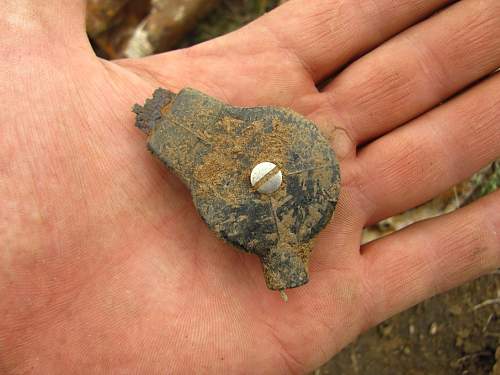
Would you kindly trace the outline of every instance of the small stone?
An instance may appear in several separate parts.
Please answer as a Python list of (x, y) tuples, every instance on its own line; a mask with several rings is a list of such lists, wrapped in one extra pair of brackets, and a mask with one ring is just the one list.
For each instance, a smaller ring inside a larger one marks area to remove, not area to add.
[(386, 337), (390, 336), (392, 332), (393, 326), (389, 324), (385, 325), (380, 325), (379, 328), (379, 333), (380, 333), (382, 337)]
[(415, 334), (415, 332), (416, 330), (414, 325), (412, 324), (410, 324), (409, 327), (409, 334), (411, 335)]
[(435, 335), (437, 333), (438, 329), (438, 324), (435, 322), (434, 322), (430, 325), (429, 334), (431, 335)]

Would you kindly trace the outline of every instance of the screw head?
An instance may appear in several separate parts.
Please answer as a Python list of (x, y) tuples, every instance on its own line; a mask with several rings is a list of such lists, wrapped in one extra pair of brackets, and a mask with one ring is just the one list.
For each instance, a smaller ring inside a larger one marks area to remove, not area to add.
[(270, 194), (278, 190), (282, 183), (282, 173), (274, 163), (268, 162), (262, 162), (255, 166), (252, 171), (250, 178), (252, 186), (259, 192), (265, 194)]

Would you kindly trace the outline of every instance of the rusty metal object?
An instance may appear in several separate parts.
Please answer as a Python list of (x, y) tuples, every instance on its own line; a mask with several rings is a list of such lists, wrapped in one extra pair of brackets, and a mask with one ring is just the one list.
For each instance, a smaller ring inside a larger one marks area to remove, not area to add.
[[(334, 152), (314, 124), (298, 114), (287, 109), (272, 107), (242, 108), (232, 107), (193, 89), (184, 89), (178, 95), (159, 88), (144, 106), (135, 105), (134, 111), (137, 115), (136, 126), (147, 134), (149, 150), (179, 176), (190, 189), (196, 208), (209, 227), (221, 238), (236, 247), (259, 256), (262, 262), (266, 282), (269, 289), (281, 291), (303, 285), (309, 281), (308, 263), (314, 237), (327, 225), (333, 215), (339, 194), (340, 184), (339, 168)], [(250, 181), (251, 170), (262, 162), (269, 162), (276, 165), (269, 178), (276, 174), (277, 167), (283, 176), (277, 191), (260, 193)]]

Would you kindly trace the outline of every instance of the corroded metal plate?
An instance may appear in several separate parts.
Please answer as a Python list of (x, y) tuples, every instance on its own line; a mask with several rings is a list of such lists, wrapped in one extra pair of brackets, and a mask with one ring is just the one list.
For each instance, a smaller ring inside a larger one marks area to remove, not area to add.
[[(217, 235), (236, 247), (259, 256), (262, 262), (267, 285), (270, 289), (279, 290), (300, 286), (308, 281), (308, 262), (313, 239), (326, 225), (333, 215), (339, 194), (340, 182), (339, 167), (334, 153), (326, 140), (312, 122), (288, 109), (269, 107), (245, 108), (232, 107), (193, 89), (184, 89), (177, 95), (159, 88), (143, 107), (137, 106), (133, 108), (137, 115), (137, 126), (148, 134), (148, 148), (181, 178), (191, 191), (194, 203), (202, 218)], [(259, 162), (273, 162), (281, 170), (283, 180), (279, 189), (271, 194), (262, 194), (251, 186), (250, 175), (252, 170)]]

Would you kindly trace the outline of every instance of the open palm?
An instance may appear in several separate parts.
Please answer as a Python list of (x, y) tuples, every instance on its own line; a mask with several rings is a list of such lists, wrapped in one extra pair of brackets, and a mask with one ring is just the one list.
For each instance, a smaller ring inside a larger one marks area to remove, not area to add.
[[(301, 373), (321, 364), (367, 328), (425, 298), (476, 277), (500, 265), (500, 195), (496, 193), (456, 213), (416, 225), (369, 245), (359, 246), (362, 227), (426, 201), (500, 156), (500, 78), (497, 74), (463, 90), (500, 67), (500, 3), (496, 0), (462, 0), (435, 14), (452, 1), (443, 0), (373, 1), (294, 0), (239, 31), (199, 46), (139, 60), (103, 61), (93, 55), (83, 29), (84, 1), (52, 1), (50, 6), (34, 0), (22, 2), (8, 0), (0, 12), (1, 39), (0, 222), (0, 366), (1, 373), (225, 373)], [(342, 163), (342, 193), (334, 220), (319, 237), (310, 264), (311, 281), (306, 286), (288, 291), (288, 304), (266, 289), (258, 258), (236, 251), (216, 238), (198, 217), (187, 189), (146, 151), (144, 135), (135, 128), (131, 105), (142, 101), (160, 86), (176, 91), (189, 85), (236, 106), (278, 105), (292, 108), (315, 121), (330, 140)], [(335, 78), (319, 91), (316, 84), (335, 74)]]

